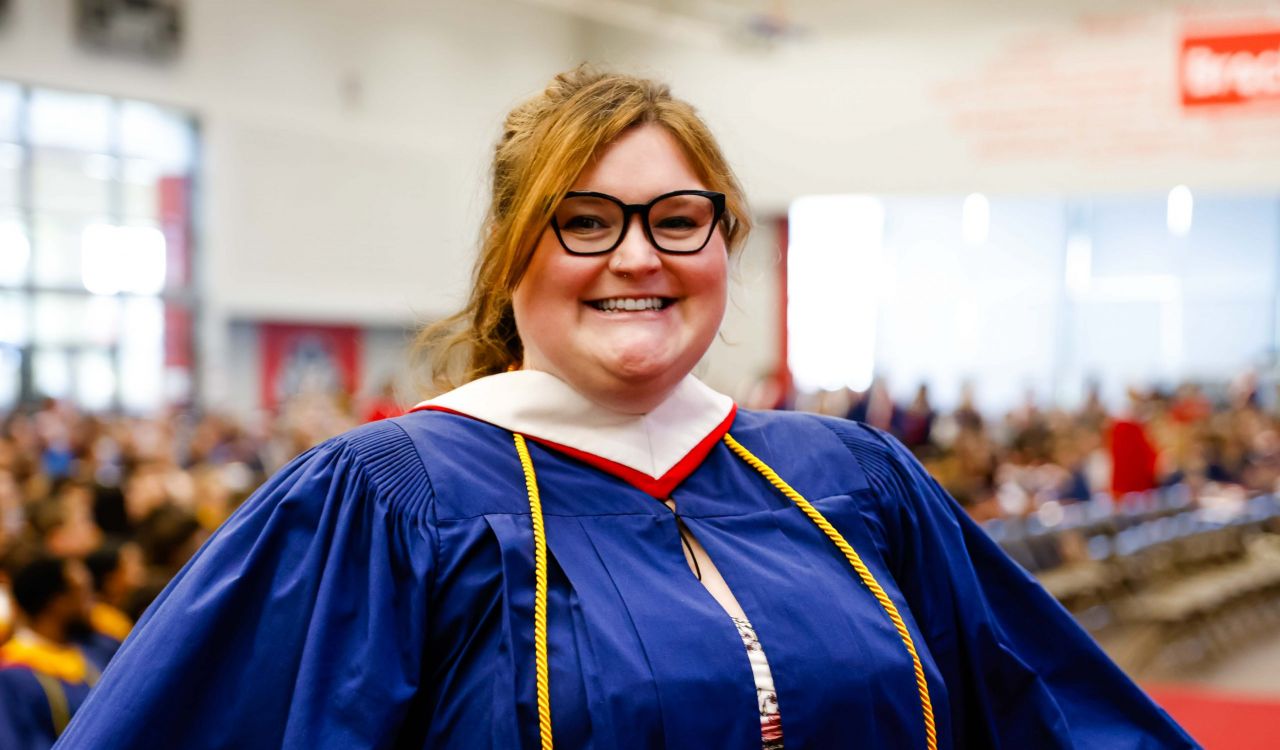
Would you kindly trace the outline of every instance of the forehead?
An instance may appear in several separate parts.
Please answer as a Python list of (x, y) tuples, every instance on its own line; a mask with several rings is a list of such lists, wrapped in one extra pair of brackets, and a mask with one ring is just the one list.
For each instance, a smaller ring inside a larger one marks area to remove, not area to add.
[(658, 195), (676, 190), (706, 188), (695, 172), (679, 142), (665, 127), (657, 124), (645, 124), (630, 129), (602, 148), (578, 177), (571, 190), (593, 191), (611, 194), (627, 202), (645, 202)]

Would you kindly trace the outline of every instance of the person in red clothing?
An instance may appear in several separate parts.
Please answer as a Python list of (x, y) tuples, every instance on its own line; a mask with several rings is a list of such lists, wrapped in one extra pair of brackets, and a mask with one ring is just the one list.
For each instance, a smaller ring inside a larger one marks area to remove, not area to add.
[(1111, 490), (1114, 497), (1119, 498), (1130, 493), (1151, 491), (1157, 487), (1156, 465), (1158, 455), (1140, 415), (1141, 394), (1130, 391), (1130, 398), (1134, 407), (1127, 413), (1113, 420), (1108, 430), (1108, 434), (1112, 465), (1112, 475)]
[(366, 423), (383, 419), (397, 417), (402, 415), (406, 412), (399, 404), (395, 396), (395, 381), (389, 378), (383, 385), (378, 394), (368, 404), (362, 416), (362, 421)]

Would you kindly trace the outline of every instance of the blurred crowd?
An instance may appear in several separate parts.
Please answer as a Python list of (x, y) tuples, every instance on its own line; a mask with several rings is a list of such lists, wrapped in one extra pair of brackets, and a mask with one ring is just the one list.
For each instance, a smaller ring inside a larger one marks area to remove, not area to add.
[(1256, 376), (1246, 375), (1229, 384), (1212, 388), (1188, 382), (1171, 389), (1130, 389), (1123, 408), (1107, 409), (1096, 386), (1089, 388), (1085, 399), (1076, 409), (1042, 408), (1031, 395), (1001, 418), (992, 419), (977, 408), (972, 387), (966, 387), (956, 409), (940, 414), (930, 405), (928, 386), (920, 385), (911, 401), (896, 402), (881, 381), (864, 392), (829, 393), (799, 406), (863, 421), (894, 434), (917, 455), (937, 480), (978, 520), (1027, 516), (1051, 503), (1076, 503), (1102, 498), (1122, 504), (1154, 490), (1176, 486), (1194, 501), (1207, 496), (1241, 498), (1280, 491), (1280, 414), (1263, 406)]
[(385, 403), (364, 404), (358, 416), (349, 399), (309, 397), (294, 400), (275, 417), (244, 421), (213, 413), (198, 417), (177, 413), (145, 418), (96, 416), (50, 399), (35, 409), (0, 415), (0, 747), (48, 747), (143, 612), (204, 541), (267, 476), (304, 450), (369, 418), (394, 414)]
[[(43, 555), (85, 561), (106, 550), (117, 551), (129, 569), (128, 585), (112, 592), (110, 604), (134, 621), (198, 546), (269, 474), (312, 445), (352, 427), (361, 421), (344, 400), (314, 397), (291, 402), (278, 417), (247, 421), (212, 413), (197, 417), (184, 414), (168, 414), (147, 418), (109, 418), (83, 413), (62, 402), (48, 400), (37, 409), (0, 416), (0, 560), (9, 581), (23, 562)], [(0, 619), (0, 634), (7, 620)]]
[[(56, 401), (0, 417), (0, 679), (11, 666), (57, 674), (73, 708), (76, 688), (87, 690), (134, 623), (196, 549), (267, 476), (307, 448), (362, 422), (399, 413), (387, 390), (371, 403), (353, 404), (350, 399), (315, 396), (292, 400), (277, 415), (249, 421), (212, 413), (199, 416), (177, 413), (148, 418), (95, 416)], [(1095, 389), (1073, 410), (1041, 408), (1032, 398), (999, 419), (981, 412), (970, 389), (954, 410), (939, 414), (923, 384), (909, 401), (894, 401), (882, 381), (863, 392), (827, 393), (801, 400), (796, 407), (864, 421), (894, 434), (916, 453), (942, 485), (978, 520), (1027, 516), (1051, 504), (1085, 502), (1101, 497), (1120, 504), (1133, 494), (1178, 484), (1194, 498), (1225, 493), (1245, 497), (1276, 492), (1280, 483), (1280, 416), (1261, 405), (1256, 380), (1248, 378), (1214, 392), (1190, 382), (1171, 390), (1132, 390), (1125, 408), (1107, 410)], [(16, 718), (21, 691), (0, 680), (0, 696)], [(30, 700), (45, 706), (52, 698), (32, 688)], [(4, 738), (5, 711), (0, 708), (0, 739)]]

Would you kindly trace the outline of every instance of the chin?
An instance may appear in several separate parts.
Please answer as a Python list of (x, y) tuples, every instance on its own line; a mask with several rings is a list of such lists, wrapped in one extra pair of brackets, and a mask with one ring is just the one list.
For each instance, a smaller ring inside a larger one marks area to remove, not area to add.
[[(628, 359), (612, 363), (606, 367), (607, 372), (617, 380), (628, 383), (641, 384), (672, 378), (678, 368), (678, 363), (673, 360), (663, 359), (644, 358), (635, 360)], [(677, 380), (685, 374), (681, 372)]]

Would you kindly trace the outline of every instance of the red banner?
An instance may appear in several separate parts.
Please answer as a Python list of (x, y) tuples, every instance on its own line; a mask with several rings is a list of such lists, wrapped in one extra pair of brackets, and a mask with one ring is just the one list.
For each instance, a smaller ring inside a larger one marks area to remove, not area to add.
[(185, 176), (162, 176), (157, 183), (158, 202), (157, 213), (161, 227), (166, 239), (166, 288), (179, 288), (191, 285), (191, 260), (189, 256), (190, 238), (190, 179)]
[(261, 399), (263, 408), (274, 409), (284, 400), (303, 393), (344, 394), (353, 395), (359, 387), (362, 331), (354, 326), (299, 325), (278, 323), (265, 323), (260, 325), (260, 339), (262, 364)]
[(171, 302), (165, 302), (164, 307), (164, 361), (166, 368), (177, 368), (187, 371), (191, 370), (193, 362), (193, 317), (189, 308), (182, 304)]
[(1187, 35), (1182, 42), (1179, 77), (1182, 105), (1189, 109), (1201, 107), (1235, 107), (1267, 102), (1280, 104), (1280, 27), (1227, 35)]

